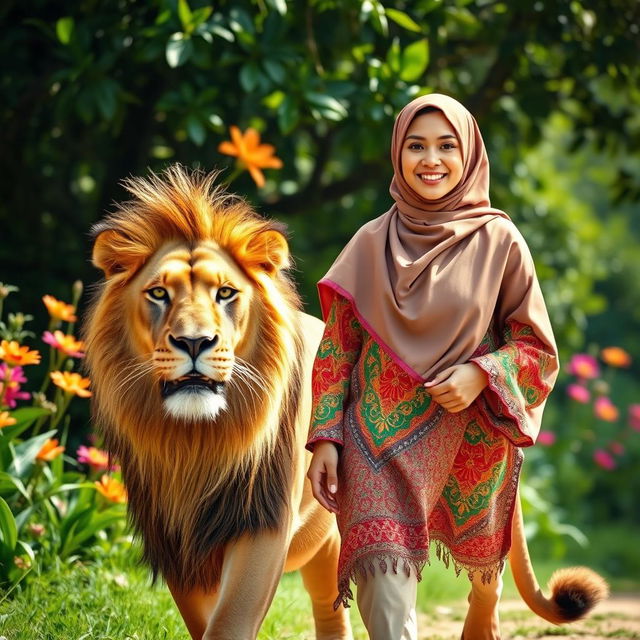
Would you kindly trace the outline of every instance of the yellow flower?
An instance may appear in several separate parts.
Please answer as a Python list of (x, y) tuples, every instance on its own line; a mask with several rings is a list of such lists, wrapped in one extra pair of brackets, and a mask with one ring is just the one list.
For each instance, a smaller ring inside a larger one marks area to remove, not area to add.
[(69, 322), (74, 322), (78, 319), (74, 314), (75, 308), (71, 305), (58, 300), (52, 296), (46, 294), (42, 299), (47, 308), (49, 314), (52, 318)]
[(99, 492), (108, 500), (115, 503), (125, 503), (127, 499), (126, 489), (122, 483), (116, 479), (111, 477), (104, 473), (99, 481), (95, 481), (94, 484)]
[(62, 446), (58, 446), (59, 442), (57, 439), (48, 439), (45, 443), (36, 456), (36, 460), (47, 461), (52, 461), (62, 453), (66, 448)]
[(82, 378), (80, 374), (73, 372), (63, 371), (65, 372), (56, 371), (51, 372), (50, 376), (54, 384), (68, 393), (74, 394), (80, 397), (90, 397), (93, 393), (87, 389), (90, 383), (90, 378)]
[(5, 411), (0, 413), (0, 429), (5, 427), (10, 426), (16, 423), (16, 419), (10, 416), (9, 412)]
[(631, 363), (631, 356), (622, 348), (613, 346), (604, 348), (601, 351), (601, 359), (607, 364), (614, 367), (628, 367)]
[(28, 346), (20, 346), (17, 341), (12, 341), (2, 340), (0, 344), (0, 358), (12, 366), (22, 366), (32, 364), (39, 364), (41, 356), (37, 350), (30, 351)]
[(280, 169), (283, 165), (282, 161), (274, 155), (275, 146), (260, 143), (260, 135), (254, 128), (248, 128), (243, 135), (238, 127), (231, 125), (230, 130), (232, 141), (225, 141), (219, 144), (218, 150), (224, 154), (237, 157), (241, 165), (248, 170), (259, 189), (265, 185), (265, 179), (261, 169), (270, 168)]

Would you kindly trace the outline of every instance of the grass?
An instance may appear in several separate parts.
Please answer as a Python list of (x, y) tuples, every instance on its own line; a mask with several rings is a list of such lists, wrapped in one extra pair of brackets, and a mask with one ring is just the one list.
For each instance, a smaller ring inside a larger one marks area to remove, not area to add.
[[(100, 560), (97, 564), (85, 565), (80, 563), (38, 576), (30, 577), (28, 585), (13, 598), (0, 602), (0, 634), (11, 640), (188, 640), (186, 629), (167, 589), (162, 585), (151, 586), (147, 572), (126, 555)], [(314, 638), (309, 598), (303, 588), (299, 573), (284, 575), (258, 640), (310, 640)], [(442, 617), (437, 609), (442, 605), (464, 601), (470, 587), (464, 573), (457, 577), (452, 569), (447, 569), (437, 560), (432, 566), (425, 568), (418, 592), (418, 609), (433, 619)], [(535, 565), (539, 581), (543, 584), (560, 563), (537, 561)], [(350, 612), (356, 640), (366, 640), (367, 636), (354, 603)], [(518, 598), (509, 570), (506, 571), (504, 598)], [(504, 612), (504, 621), (510, 618), (525, 630), (530, 626), (520, 612)], [(638, 582), (626, 580), (624, 585), (638, 589)], [(453, 617), (463, 619), (458, 614), (459, 606)]]

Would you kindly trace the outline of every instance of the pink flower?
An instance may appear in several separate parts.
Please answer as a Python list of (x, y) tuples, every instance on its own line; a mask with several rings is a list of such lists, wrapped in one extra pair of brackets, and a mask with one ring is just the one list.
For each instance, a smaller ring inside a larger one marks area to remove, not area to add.
[(43, 341), (68, 356), (76, 358), (83, 358), (85, 354), (83, 353), (84, 343), (75, 339), (75, 337), (71, 335), (65, 335), (62, 331), (56, 330), (52, 333), (49, 331), (45, 331), (42, 337)]
[(619, 442), (615, 441), (613, 441), (609, 443), (609, 450), (613, 453), (617, 455), (622, 455), (625, 453), (625, 449), (623, 445)]
[(23, 372), (23, 368), (19, 366), (10, 368), (8, 381), (7, 374), (8, 365), (2, 363), (0, 366), (0, 397), (4, 396), (4, 404), (11, 408), (15, 408), (18, 400), (27, 400), (31, 397), (29, 393), (20, 390), (20, 384), (28, 381)]
[(550, 446), (554, 444), (556, 440), (556, 434), (550, 431), (540, 431), (537, 439), (537, 443), (546, 446)]
[(588, 389), (584, 386), (580, 384), (569, 384), (567, 387), (567, 394), (574, 400), (580, 403), (585, 404), (589, 402), (590, 398), (590, 393)]
[(592, 356), (588, 354), (575, 354), (571, 359), (568, 366), (568, 372), (581, 379), (593, 379), (599, 377), (599, 368), (597, 360)]
[(593, 457), (594, 462), (603, 469), (611, 471), (611, 470), (615, 469), (616, 465), (614, 460), (612, 456), (606, 451), (602, 449), (599, 449), (594, 452)]
[(629, 406), (629, 424), (631, 428), (635, 430), (640, 432), (640, 404), (633, 404)]
[(607, 396), (599, 396), (594, 403), (594, 411), (596, 416), (600, 419), (609, 422), (615, 422), (619, 416), (619, 412), (617, 408)]
[(87, 464), (94, 470), (115, 470), (114, 466), (109, 467), (109, 457), (108, 453), (95, 447), (88, 447), (81, 445), (77, 451), (77, 460), (82, 463)]

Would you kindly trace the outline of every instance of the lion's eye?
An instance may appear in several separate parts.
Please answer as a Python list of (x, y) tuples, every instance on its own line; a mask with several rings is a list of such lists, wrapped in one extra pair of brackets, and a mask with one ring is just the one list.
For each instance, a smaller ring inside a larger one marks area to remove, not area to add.
[(227, 286), (225, 286), (218, 289), (216, 296), (216, 302), (224, 301), (228, 301), (235, 297), (238, 292), (237, 290)]
[(167, 290), (162, 287), (152, 287), (146, 291), (147, 295), (153, 300), (160, 301), (169, 301), (169, 295)]

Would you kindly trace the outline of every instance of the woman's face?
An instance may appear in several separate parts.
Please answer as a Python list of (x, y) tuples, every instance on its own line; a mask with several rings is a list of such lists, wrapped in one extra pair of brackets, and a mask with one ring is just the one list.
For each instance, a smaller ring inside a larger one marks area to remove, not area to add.
[(463, 173), (463, 161), (460, 143), (452, 126), (440, 110), (420, 115), (412, 121), (402, 146), (401, 159), (402, 174), (406, 182), (418, 195), (427, 200), (436, 200), (450, 192), (459, 182)]

